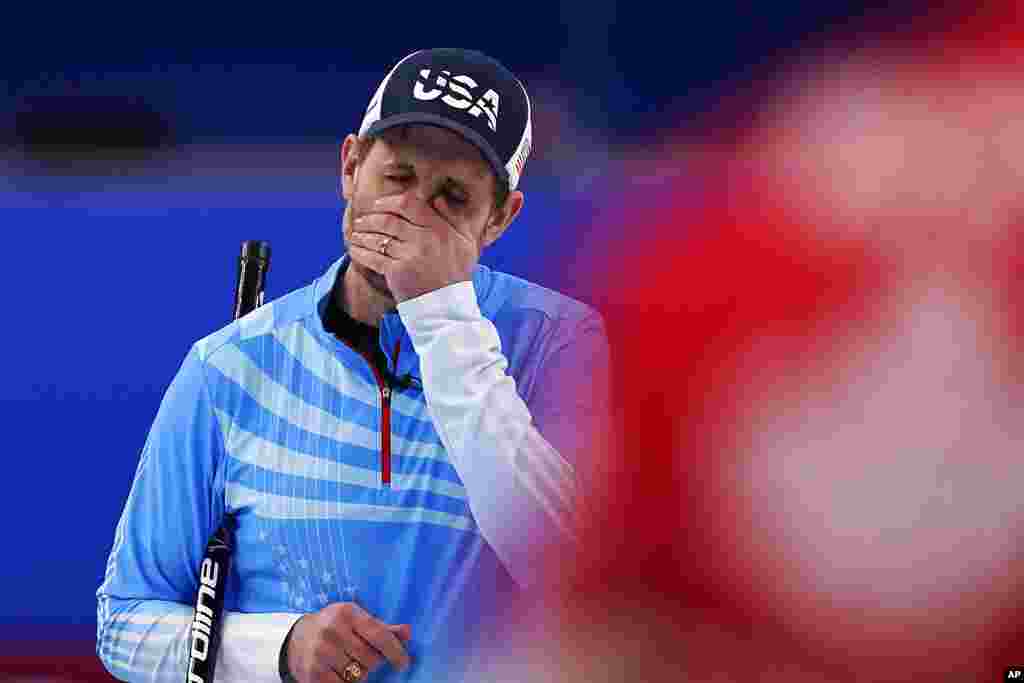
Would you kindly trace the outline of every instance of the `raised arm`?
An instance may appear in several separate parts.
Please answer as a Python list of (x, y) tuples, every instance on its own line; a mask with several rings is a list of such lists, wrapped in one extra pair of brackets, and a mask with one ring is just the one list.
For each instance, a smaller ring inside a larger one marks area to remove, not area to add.
[(592, 470), (599, 435), (608, 424), (608, 344), (599, 316), (556, 321), (555, 334), (539, 362), (539, 373), (529, 406), (518, 393), (514, 379), (505, 372), (508, 366), (495, 325), (481, 314), (471, 281), (453, 284), (399, 304), (398, 310), (418, 352), (427, 405), (449, 456), (467, 490), (469, 505), (483, 535), (521, 587), (530, 587), (544, 581), (543, 554), (575, 540), (576, 515), (580, 505), (581, 474)]

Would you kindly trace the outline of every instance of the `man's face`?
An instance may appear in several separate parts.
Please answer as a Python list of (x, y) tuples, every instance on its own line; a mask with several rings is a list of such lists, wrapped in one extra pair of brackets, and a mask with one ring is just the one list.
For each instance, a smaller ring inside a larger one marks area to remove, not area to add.
[[(343, 235), (347, 245), (356, 219), (371, 212), (375, 201), (386, 197), (396, 199), (397, 213), (402, 219), (421, 226), (446, 226), (472, 238), (479, 246), (479, 251), (494, 241), (511, 219), (507, 210), (494, 208), (496, 177), (478, 149), (455, 132), (434, 126), (411, 125), (390, 129), (379, 136), (368, 151), (355, 149), (355, 143), (347, 140), (342, 149), (342, 169), (343, 193), (347, 203), (343, 219)], [(376, 291), (391, 297), (384, 277), (354, 262), (352, 266)]]

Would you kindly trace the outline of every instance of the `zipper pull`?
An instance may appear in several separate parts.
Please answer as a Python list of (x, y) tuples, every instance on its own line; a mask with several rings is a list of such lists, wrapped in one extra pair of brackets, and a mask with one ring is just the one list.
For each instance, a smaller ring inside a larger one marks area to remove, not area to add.
[(391, 386), (383, 386), (381, 392), (382, 398), (386, 401), (390, 401), (391, 391)]

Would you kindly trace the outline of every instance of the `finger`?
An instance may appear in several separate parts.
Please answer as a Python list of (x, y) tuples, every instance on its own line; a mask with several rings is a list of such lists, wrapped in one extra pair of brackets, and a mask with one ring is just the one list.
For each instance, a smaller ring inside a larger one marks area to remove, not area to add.
[(343, 669), (347, 664), (349, 659), (354, 659), (361, 664), (369, 671), (376, 669), (384, 661), (384, 657), (361, 637), (353, 631), (346, 640), (343, 648), (347, 656), (344, 661), (339, 661), (337, 668), (339, 670)]
[(439, 236), (451, 233), (469, 241), (474, 241), (473, 234), (442, 216), (434, 215), (427, 216), (421, 215), (415, 219), (409, 216), (403, 211), (389, 208), (379, 201), (374, 204), (373, 212), (363, 214), (355, 220), (354, 229), (389, 234), (407, 241), (416, 239), (417, 234), (430, 234)]
[(381, 234), (404, 240), (413, 239), (417, 233), (429, 229), (412, 222), (399, 215), (390, 213), (372, 213), (362, 215), (354, 221), (353, 226), (354, 230), (360, 232)]
[(390, 268), (394, 262), (393, 258), (381, 254), (377, 251), (350, 242), (348, 250), (353, 260), (362, 265), (375, 272), (385, 275), (390, 271)]
[(397, 258), (404, 253), (403, 247), (405, 246), (404, 242), (396, 238), (378, 233), (353, 232), (349, 238), (349, 242), (391, 258)]
[(342, 683), (345, 681), (338, 672), (333, 670), (329, 670), (313, 674), (312, 683)]
[(393, 215), (403, 225), (415, 230), (436, 232), (450, 226), (446, 218), (439, 214), (435, 200), (424, 203), (416, 202), (411, 206), (404, 197), (395, 195), (378, 199), (371, 204), (369, 211), (375, 214)]
[(293, 636), (288, 655), (288, 665), (290, 672), (295, 679), (315, 683), (336, 683), (342, 680), (336, 673), (339, 661), (346, 660), (340, 639), (328, 628), (316, 630), (312, 635), (312, 639), (306, 642), (297, 651), (292, 648), (298, 641)]
[(392, 631), (401, 641), (408, 642), (411, 638), (411, 626), (408, 624), (401, 624), (399, 625), (389, 625), (388, 629)]
[(380, 653), (399, 670), (409, 667), (410, 659), (398, 637), (383, 623), (368, 615), (366, 617), (356, 620), (354, 624), (354, 631), (370, 645)]
[(313, 674), (312, 683), (343, 683), (344, 680), (339, 672), (332, 669), (318, 672)]
[(323, 666), (340, 675), (348, 664), (354, 659), (368, 671), (372, 671), (379, 667), (385, 658), (373, 648), (353, 630), (351, 623), (358, 612), (354, 607), (347, 610), (339, 610), (340, 617), (332, 618), (329, 627), (322, 631), (323, 644), (318, 659)]

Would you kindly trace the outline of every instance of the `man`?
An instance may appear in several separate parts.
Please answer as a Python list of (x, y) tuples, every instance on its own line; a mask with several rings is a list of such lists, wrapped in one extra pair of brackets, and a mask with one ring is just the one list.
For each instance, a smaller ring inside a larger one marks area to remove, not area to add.
[(545, 583), (544, 560), (574, 537), (573, 518), (589, 446), (607, 411), (607, 347), (601, 318), (590, 308), (557, 293), (478, 265), (479, 255), (510, 225), (524, 203), (517, 185), (531, 145), (530, 103), (524, 87), (504, 66), (480, 53), (453, 48), (416, 51), (398, 63), (376, 91), (357, 135), (348, 135), (340, 149), (346, 254), (313, 284), (284, 296), (195, 344), (167, 391), (141, 456), (98, 596), (98, 654), (110, 672), (126, 681), (183, 680), (193, 606), (205, 542), (226, 518), (233, 521), (236, 549), (227, 591), (217, 681), (457, 681), (471, 647), (487, 642), (480, 625), (495, 622), (516, 591)]

